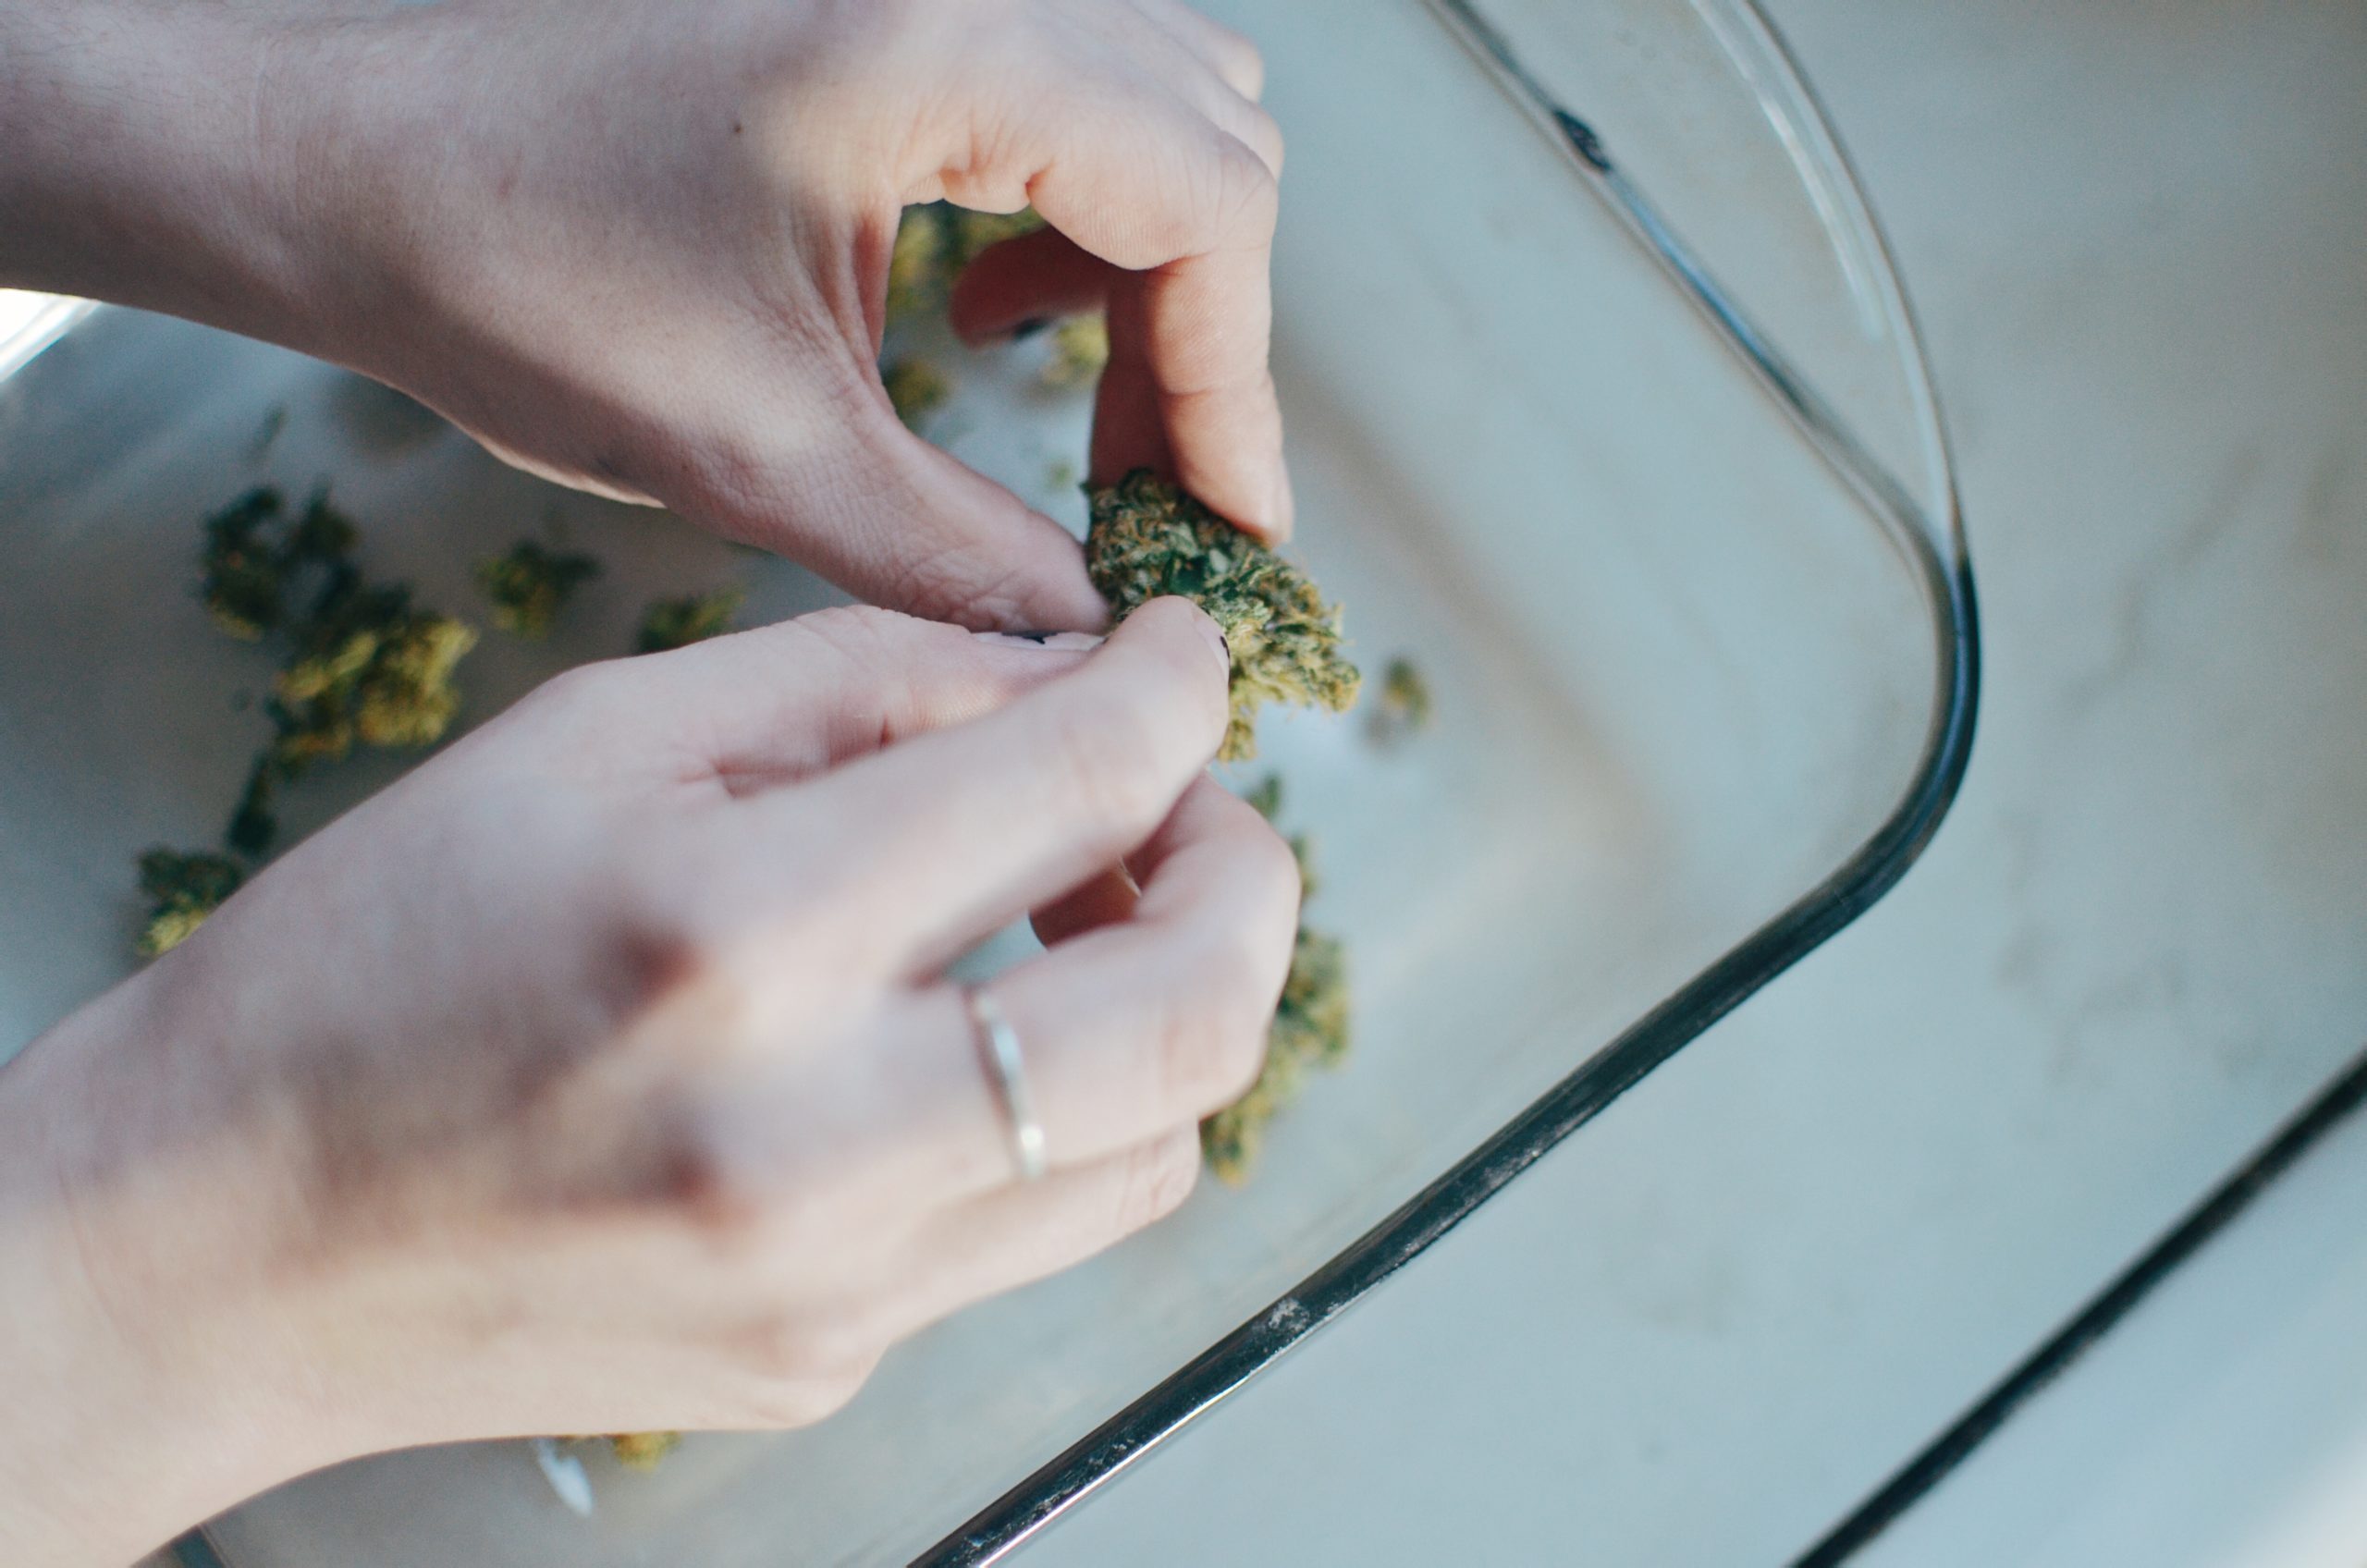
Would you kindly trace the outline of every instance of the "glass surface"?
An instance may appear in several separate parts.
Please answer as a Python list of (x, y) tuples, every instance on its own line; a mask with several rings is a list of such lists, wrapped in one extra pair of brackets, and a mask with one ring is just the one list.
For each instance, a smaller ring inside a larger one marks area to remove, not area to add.
[[(1930, 582), (1496, 73), (1417, 0), (1309, 0), (1284, 9), (1218, 5), (1268, 50), (1271, 104), (1291, 135), (1276, 349), (1301, 496), (1303, 557), (1342, 602), (1367, 668), (1409, 655), (1436, 692), (1435, 728), (1384, 750), (1355, 717), (1268, 720), (1263, 762), (1287, 778), (1286, 826), (1313, 833), (1323, 886), (1308, 919), (1346, 937), (1355, 974), (1356, 1055), (1278, 1123), (1245, 1190), (1207, 1185), (1178, 1218), (1082, 1270), (968, 1313), (894, 1352), (853, 1406), (814, 1430), (693, 1439), (652, 1476), (627, 1475), (588, 1448), (597, 1512), (570, 1515), (519, 1443), (384, 1456), (306, 1478), (237, 1511), (208, 1532), (230, 1567), (905, 1562), (1289, 1291), (1848, 862), (1925, 773), (1938, 668)], [(134, 912), (129, 862), (142, 846), (206, 840), (237, 790), (255, 739), (223, 712), (232, 688), (260, 689), (267, 664), (214, 634), (187, 591), (196, 517), (262, 477), (300, 493), (324, 476), (364, 523), (370, 562), (419, 580), (427, 603), (473, 607), (468, 562), (553, 524), (611, 569), (548, 650), (490, 636), (470, 670), (476, 712), (493, 711), (557, 664), (619, 650), (643, 598), (752, 575), (751, 619), (826, 602), (820, 584), (656, 521), (514, 476), (399, 398), (303, 359), (175, 323), (105, 312), (0, 387), (0, 510), (31, 556), (0, 587), (0, 1048), (11, 1048), (125, 970)], [(1838, 166), (1751, 13), (1735, 5), (1519, 3), (1495, 16), (1553, 90), (1588, 116), (1630, 169), (1934, 517), (1950, 517), (1944, 462), (1890, 275)], [(1051, 470), (1082, 451), (1083, 406), (1043, 397), (1024, 354), (957, 363), (962, 395), (937, 427), (952, 451), (1076, 521)], [(311, 796), (322, 815), (391, 776), (359, 765)]]

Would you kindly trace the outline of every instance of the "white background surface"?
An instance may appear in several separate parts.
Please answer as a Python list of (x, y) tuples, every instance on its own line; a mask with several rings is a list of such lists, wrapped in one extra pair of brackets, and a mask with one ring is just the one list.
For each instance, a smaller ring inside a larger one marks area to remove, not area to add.
[[(1865, 921), (1682, 1056), (1382, 1293), (1093, 1501), (1023, 1556), (1031, 1568), (1131, 1562), (1774, 1564), (1803, 1549), (2165, 1228), (2367, 1039), (2367, 9), (2343, 0), (2279, 6), (1782, 1), (1774, 6), (1861, 167), (1924, 316), (1960, 456), (1990, 636), (1983, 730), (1964, 799), (1924, 865)], [(2134, 1415), (2081, 1446), (2100, 1490)], [(2338, 1209), (2321, 1212), (2324, 1248), (2367, 1249)], [(2080, 1562), (2120, 1562), (2107, 1520)], [(2241, 1425), (2199, 1438), (2240, 1449)]]

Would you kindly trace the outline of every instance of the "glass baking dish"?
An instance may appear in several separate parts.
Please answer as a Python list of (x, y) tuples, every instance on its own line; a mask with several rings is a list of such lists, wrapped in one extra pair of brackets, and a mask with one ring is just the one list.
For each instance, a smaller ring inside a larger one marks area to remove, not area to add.
[[(1947, 456), (1913, 327), (1876, 232), (1811, 99), (1748, 0), (1491, 1), (1485, 19), (1460, 0), (1226, 0), (1209, 7), (1259, 39), (1292, 147), (1278, 275), (1278, 358), (1302, 499), (1302, 557), (1340, 601), (1367, 669), (1406, 655), (1435, 692), (1435, 724), (1384, 747), (1359, 718), (1269, 719), (1262, 762), (1287, 779), (1284, 825), (1312, 833), (1323, 885), (1308, 918), (1348, 941), (1358, 1018), (1355, 1055), (1279, 1121), (1246, 1187), (1206, 1186), (1176, 1219), (1077, 1272), (973, 1310), (895, 1351), (852, 1406), (809, 1431), (693, 1438), (649, 1476), (583, 1448), (597, 1508), (569, 1513), (522, 1443), (386, 1455), (308, 1476), (212, 1523), (206, 1539), (229, 1567), (982, 1562), (999, 1554), (1373, 1287), (1691, 1037), (1886, 891), (1938, 825), (1964, 765), (1974, 704), (1973, 604)], [(212, 837), (254, 739), (223, 716), (227, 696), (268, 679), (263, 657), (214, 634), (187, 589), (197, 516), (254, 482), (302, 492), (324, 477), (365, 525), (369, 558), (450, 608), (473, 606), (468, 562), (546, 528), (605, 557), (609, 573), (546, 649), (489, 637), (468, 672), (473, 712), (492, 712), (558, 665), (619, 650), (642, 599), (745, 578), (753, 619), (830, 601), (816, 582), (644, 514), (558, 492), (507, 471), (405, 401), (325, 365), (182, 324), (108, 310), (81, 322), (0, 388), (0, 504), (23, 552), (0, 595), (0, 1048), (13, 1049), (127, 967), (135, 852)], [(1058, 468), (1083, 449), (1082, 403), (1047, 398), (1024, 350), (955, 362), (960, 392), (934, 432), (947, 447), (1074, 523), (1082, 508)], [(358, 763), (313, 795), (315, 821), (392, 775)]]

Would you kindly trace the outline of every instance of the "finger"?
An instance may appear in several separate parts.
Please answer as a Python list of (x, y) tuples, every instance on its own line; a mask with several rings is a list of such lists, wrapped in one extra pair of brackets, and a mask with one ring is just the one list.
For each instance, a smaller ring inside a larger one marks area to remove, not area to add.
[(1190, 48), (1234, 91), (1252, 102), (1261, 100), (1266, 70), (1260, 52), (1247, 38), (1177, 0), (1136, 0), (1140, 9)]
[(1155, 368), (1149, 357), (1141, 276), (1123, 276), (1111, 294), (1108, 309), (1110, 353), (1096, 390), (1096, 409), (1088, 452), (1088, 480), (1095, 485), (1114, 484), (1134, 469), (1145, 468), (1171, 482), (1177, 478), (1177, 467), (1171, 445)]
[(906, 1276), (921, 1281), (890, 1307), (883, 1337), (900, 1339), (962, 1308), (1072, 1268), (1176, 1211), (1195, 1189), (1202, 1163), (1196, 1127), (1184, 1126), (1129, 1150), (1073, 1170), (1055, 1171), (1037, 1182), (1000, 1189), (965, 1201), (930, 1219), (914, 1236), (908, 1254), (914, 1261)]
[(774, 804), (755, 801), (747, 837), (820, 845), (824, 866), (852, 925), (901, 939), (914, 973), (926, 973), (1014, 916), (1068, 891), (1147, 839), (1218, 749), (1228, 709), (1222, 636), (1202, 612), (1184, 601), (1165, 598), (1139, 608), (1075, 671), (973, 723), (924, 735), (828, 773)]
[(952, 286), (948, 316), (956, 334), (974, 346), (1000, 339), (1024, 323), (1090, 312), (1101, 308), (1120, 270), (1085, 251), (1058, 230), (1042, 229), (992, 245), (972, 260)]
[(583, 677), (578, 702), (594, 742), (612, 745), (620, 734), (633, 734), (632, 762), (680, 782), (717, 782), (739, 795), (803, 778), (887, 745), (986, 715), (1080, 665), (1100, 638), (1066, 632), (1040, 642), (977, 632), (870, 606), (842, 606), (645, 657), (602, 666)]
[[(1267, 363), (1272, 317), (1268, 274), (1279, 198), (1274, 173), (1249, 145), (1188, 108), (1123, 103), (1080, 104), (1037, 132), (1043, 153), (1027, 187), (1047, 220), (1095, 255), (1128, 270), (1145, 272), (1140, 337), (1177, 481), (1230, 521), (1271, 539), (1286, 535), (1294, 509), (1282, 457), (1282, 423)], [(1112, 320), (1112, 351), (1118, 353), (1121, 323)]]
[(1098, 630), (1107, 619), (1107, 606), (1089, 583), (1075, 538), (1009, 491), (920, 439), (898, 422), (875, 366), (867, 361), (847, 368), (840, 394), (745, 434), (738, 459), (702, 465), (668, 501), (738, 540), (789, 556), (860, 597), (901, 611), (983, 630)]
[[(1145, 854), (1149, 867), (1133, 916), (1076, 937), (997, 976), (988, 988), (1019, 1039), (1030, 1093), (1045, 1134), (1047, 1158), (1056, 1168), (1092, 1163), (1232, 1103), (1255, 1080), (1291, 955), (1299, 900), (1299, 876), (1287, 847), (1253, 809), (1205, 778), (1185, 797)], [(963, 997), (952, 986), (924, 993), (917, 1005), (939, 1019), (934, 1027), (903, 1030), (910, 1049), (944, 1054), (934, 1073), (908, 1068), (905, 1078), (937, 1084), (940, 1102), (930, 1121), (937, 1180), (956, 1193), (1005, 1183), (1013, 1172), (1008, 1116), (982, 1059)]]

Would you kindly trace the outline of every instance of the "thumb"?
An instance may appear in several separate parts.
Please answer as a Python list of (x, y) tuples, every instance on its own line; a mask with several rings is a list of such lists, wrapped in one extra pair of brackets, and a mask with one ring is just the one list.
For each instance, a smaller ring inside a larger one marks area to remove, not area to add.
[(791, 493), (745, 505), (745, 515), (723, 521), (736, 537), (791, 557), (855, 594), (885, 607), (979, 630), (1095, 631), (1106, 624), (1108, 608), (1086, 577), (1081, 547), (1069, 533), (1003, 487), (922, 440), (898, 422), (875, 377), (866, 391), (828, 412), (823, 435), (784, 478)]

